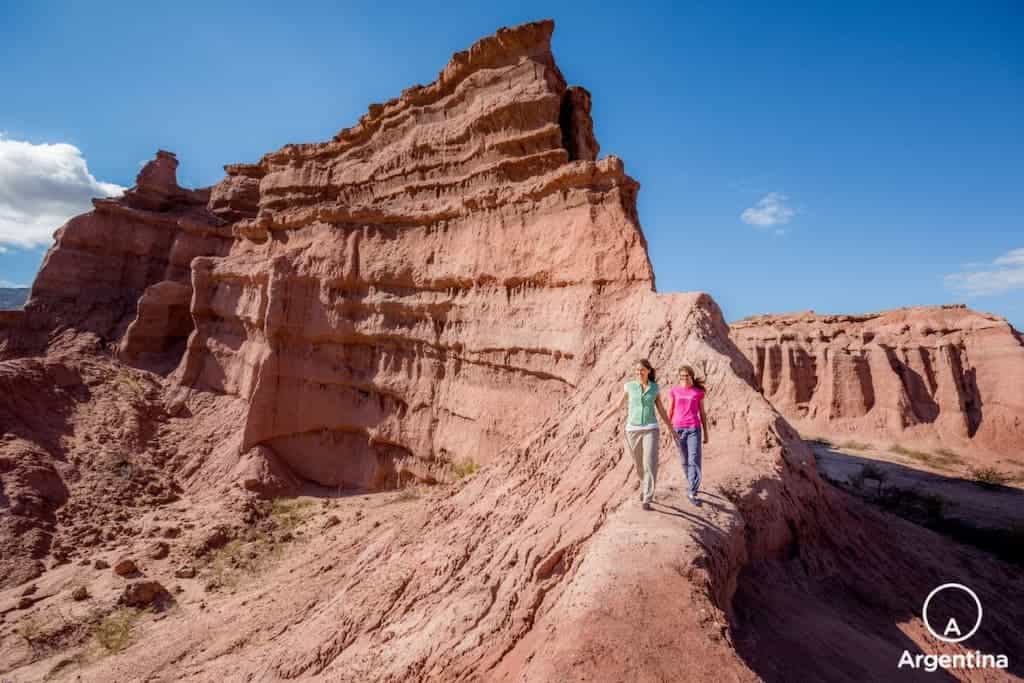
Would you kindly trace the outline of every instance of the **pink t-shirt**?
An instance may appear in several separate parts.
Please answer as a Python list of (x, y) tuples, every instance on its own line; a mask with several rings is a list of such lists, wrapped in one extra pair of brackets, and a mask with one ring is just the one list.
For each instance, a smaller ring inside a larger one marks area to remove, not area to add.
[(696, 387), (675, 386), (669, 391), (673, 403), (671, 419), (673, 426), (679, 428), (685, 428), (700, 427), (700, 404), (706, 392)]

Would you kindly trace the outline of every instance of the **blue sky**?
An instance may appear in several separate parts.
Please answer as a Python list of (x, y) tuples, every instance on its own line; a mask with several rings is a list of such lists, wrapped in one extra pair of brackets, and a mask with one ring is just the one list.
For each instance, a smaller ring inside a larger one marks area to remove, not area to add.
[[(639, 209), (661, 291), (708, 290), (730, 320), (764, 311), (864, 312), (906, 305), (960, 302), (1005, 316), (1024, 328), (1024, 7), (1022, 3), (764, 3), (620, 3), (612, 9), (549, 2), (485, 3), (162, 3), (6, 3), (0, 11), (0, 151), (0, 229), (0, 281), (30, 283), (43, 255), (38, 226), (65, 208), (64, 198), (37, 210), (15, 178), (35, 152), (54, 168), (74, 168), (75, 202), (108, 186), (131, 186), (140, 163), (162, 147), (178, 153), (182, 185), (196, 186), (216, 183), (225, 163), (250, 162), (286, 143), (324, 140), (362, 115), (369, 103), (387, 100), (411, 84), (431, 82), (453, 52), (502, 26), (545, 17), (555, 18), (554, 53), (567, 79), (592, 91), (596, 133), (604, 154), (618, 154), (641, 185)], [(17, 221), (37, 223), (32, 239), (16, 237)], [(63, 143), (77, 149), (36, 146)]]

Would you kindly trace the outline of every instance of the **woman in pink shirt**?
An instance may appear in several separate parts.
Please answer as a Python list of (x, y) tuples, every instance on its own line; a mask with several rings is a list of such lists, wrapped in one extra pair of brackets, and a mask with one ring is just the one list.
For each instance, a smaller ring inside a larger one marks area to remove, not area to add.
[(685, 364), (680, 370), (680, 384), (670, 389), (670, 405), (669, 412), (681, 458), (683, 468), (689, 484), (688, 499), (696, 506), (702, 505), (697, 497), (701, 479), (701, 445), (708, 443), (707, 423), (703, 405), (703, 399), (706, 392), (702, 381), (697, 379), (691, 366)]

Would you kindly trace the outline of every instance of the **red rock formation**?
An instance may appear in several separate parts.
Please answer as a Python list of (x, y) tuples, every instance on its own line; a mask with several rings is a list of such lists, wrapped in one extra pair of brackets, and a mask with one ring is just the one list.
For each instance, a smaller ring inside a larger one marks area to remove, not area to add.
[[(190, 286), (189, 267), (194, 256), (226, 253), (231, 233), (217, 217), (205, 209), (210, 191), (181, 189), (176, 182), (177, 159), (169, 152), (162, 151), (138, 173), (136, 185), (119, 198), (93, 199), (94, 211), (75, 217), (59, 229), (36, 278), (21, 323), (21, 352), (38, 348), (52, 332), (67, 328), (80, 332), (89, 331), (110, 342), (118, 342), (139, 313), (138, 301), (144, 295), (143, 318), (125, 341), (128, 356), (169, 350), (163, 346), (177, 346), (178, 358), (191, 327), (185, 291), (174, 285)], [(153, 342), (153, 325), (166, 327), (164, 342)]]
[(504, 445), (536, 428), (535, 395), (556, 404), (572, 393), (579, 377), (587, 322), (599, 298), (614, 298), (626, 288), (650, 289), (653, 276), (636, 223), (635, 184), (615, 157), (597, 162), (587, 91), (568, 87), (549, 50), (550, 23), (500, 33), (455, 57), (434, 85), (412, 88), (384, 105), (372, 105), (359, 124), (324, 144), (290, 145), (250, 166), (228, 166), (228, 178), (212, 191), (211, 207), (238, 220), (233, 229), (240, 237), (226, 257), (197, 259), (193, 264), (195, 332), (178, 375), (183, 385), (238, 395), (251, 402), (242, 449), (264, 443), (305, 479), (324, 484), (391, 487), (406, 479), (443, 479), (449, 463), (466, 457), (487, 463)]
[(1002, 318), (969, 310), (962, 306), (905, 308), (869, 315), (817, 315), (813, 313), (752, 317), (731, 325), (732, 338), (754, 365), (757, 384), (774, 405), (799, 428), (809, 434), (853, 434), (868, 440), (910, 440), (956, 447), (971, 446), (1004, 455), (1016, 454), (1024, 445), (1024, 348), (1020, 335)]
[[(357, 527), (364, 510), (286, 551), (282, 567), (209, 610), (181, 601), (188, 617), (152, 622), (125, 654), (79, 661), (84, 680), (203, 679), (442, 680), (755, 680), (774, 665), (758, 658), (778, 643), (799, 680), (886, 679), (896, 663), (895, 648), (915, 642), (892, 626), (910, 622), (941, 567), (946, 581), (983, 571), (973, 584), (987, 602), (1024, 600), (994, 562), (937, 540), (929, 533), (857, 508), (821, 484), (807, 446), (752, 385), (753, 369), (730, 341), (722, 314), (707, 294), (657, 295), (636, 213), (637, 186), (616, 158), (598, 160), (586, 91), (568, 87), (550, 52), (551, 21), (501, 31), (456, 55), (432, 85), (412, 87), (324, 144), (290, 145), (253, 164), (230, 166), (200, 215), (226, 222), (235, 238), (227, 251), (190, 258), (192, 334), (164, 393), (142, 387), (127, 408), (152, 411), (122, 431), (132, 447), (119, 449), (112, 403), (145, 372), (117, 380), (117, 362), (82, 382), (96, 395), (72, 410), (74, 426), (97, 423), (112, 452), (174, 473), (205, 517), (252, 495), (294, 490), (302, 480), (380, 490), (415, 481), (446, 481), (403, 515)], [(704, 508), (686, 508), (668, 435), (657, 512), (644, 512), (635, 503), (635, 477), (621, 447), (622, 415), (609, 413), (637, 356), (668, 372), (685, 361), (705, 369), (711, 427)], [(180, 306), (180, 288), (157, 285), (185, 279), (160, 273), (134, 289), (124, 314), (81, 323), (117, 341), (121, 324), (133, 331), (120, 341), (123, 356), (167, 347), (159, 338), (180, 333), (171, 306)], [(978, 647), (1012, 651), (1013, 618), (996, 612)], [(799, 635), (786, 641), (775, 623), (779, 593), (802, 605)], [(61, 512), (71, 525), (85, 505), (77, 484)], [(455, 482), (451, 465), (465, 458), (484, 465), (477, 474)], [(826, 614), (827, 629), (814, 628), (813, 614)], [(27, 676), (48, 674), (29, 658)], [(229, 532), (218, 529), (216, 546), (227, 547)], [(859, 608), (869, 593), (879, 614)], [(156, 302), (167, 302), (167, 316), (151, 314)]]

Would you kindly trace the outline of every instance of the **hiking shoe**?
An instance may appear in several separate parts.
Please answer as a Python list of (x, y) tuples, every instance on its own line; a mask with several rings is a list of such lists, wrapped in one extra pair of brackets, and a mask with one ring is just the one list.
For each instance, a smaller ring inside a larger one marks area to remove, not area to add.
[(698, 499), (696, 495), (688, 495), (688, 498), (691, 504), (692, 504), (696, 507), (700, 507), (702, 504), (700, 500)]
[(651, 504), (648, 502), (643, 502), (641, 507), (645, 510), (651, 510)]

